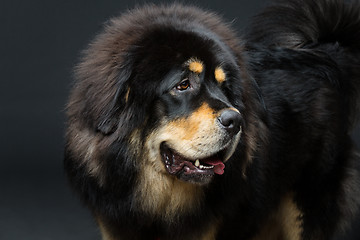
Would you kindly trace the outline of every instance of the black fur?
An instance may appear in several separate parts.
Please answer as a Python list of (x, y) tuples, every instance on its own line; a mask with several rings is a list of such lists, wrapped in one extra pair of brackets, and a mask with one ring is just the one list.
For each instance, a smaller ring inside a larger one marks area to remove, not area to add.
[[(125, 16), (126, 21), (113, 19), (85, 53), (76, 71), (76, 84), (69, 99), (67, 142), (65, 158), (65, 167), (72, 185), (95, 216), (100, 219), (114, 239), (197, 239), (216, 223), (217, 228), (216, 239), (251, 239), (259, 233), (287, 194), (291, 193), (295, 204), (301, 213), (301, 240), (329, 239), (347, 228), (359, 205), (360, 197), (358, 165), (360, 158), (356, 153), (349, 135), (359, 112), (360, 70), (360, 3), (347, 4), (339, 0), (291, 0), (277, 2), (258, 15), (243, 38), (244, 44), (237, 40), (231, 30), (215, 16), (194, 8), (179, 6), (162, 7), (148, 6)], [(226, 164), (225, 174), (214, 178), (210, 184), (203, 187), (204, 198), (198, 208), (180, 214), (171, 221), (148, 213), (134, 207), (134, 192), (141, 169), (139, 165), (140, 155), (132, 150), (134, 146), (132, 131), (141, 129), (142, 140), (136, 143), (137, 151), (142, 151), (146, 140), (164, 118), (175, 119), (189, 115), (206, 101), (215, 110), (231, 107), (238, 109), (242, 116), (243, 133), (235, 152)], [(210, 72), (206, 71), (200, 75), (202, 85), (197, 93), (173, 97), (169, 92), (185, 73), (181, 69), (183, 62), (196, 55), (210, 70), (222, 64), (228, 79), (219, 87)], [(86, 131), (82, 141), (94, 144), (95, 159), (86, 159), (87, 148), (76, 137)], [(123, 44), (119, 51), (117, 40)], [(90, 163), (96, 166), (92, 170)]]

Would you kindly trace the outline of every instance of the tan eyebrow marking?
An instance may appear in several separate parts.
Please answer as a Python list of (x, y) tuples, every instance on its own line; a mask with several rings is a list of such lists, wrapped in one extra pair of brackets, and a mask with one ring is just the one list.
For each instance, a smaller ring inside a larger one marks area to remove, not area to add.
[(200, 74), (202, 71), (203, 73), (204, 66), (203, 62), (195, 58), (191, 58), (191, 59), (187, 61), (187, 63), (189, 70), (195, 73)]
[(226, 76), (224, 71), (221, 67), (217, 67), (215, 70), (215, 79), (220, 83), (224, 82), (226, 80)]

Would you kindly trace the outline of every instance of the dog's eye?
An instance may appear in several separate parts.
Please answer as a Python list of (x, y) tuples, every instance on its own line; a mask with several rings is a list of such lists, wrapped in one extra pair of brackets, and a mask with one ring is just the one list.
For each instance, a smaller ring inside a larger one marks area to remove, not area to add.
[(191, 85), (189, 80), (188, 79), (184, 79), (181, 83), (176, 86), (176, 89), (180, 91), (183, 91), (188, 89), (188, 87), (189, 89)]

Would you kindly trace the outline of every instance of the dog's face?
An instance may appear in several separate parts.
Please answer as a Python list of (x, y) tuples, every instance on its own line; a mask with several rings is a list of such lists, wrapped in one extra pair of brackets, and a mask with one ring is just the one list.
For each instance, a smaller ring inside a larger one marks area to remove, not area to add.
[(193, 183), (208, 184), (215, 174), (222, 175), (225, 167), (224, 163), (230, 158), (240, 138), (242, 125), (242, 120), (240, 112), (229, 101), (225, 94), (224, 90), (227, 79), (231, 74), (225, 71), (226, 65), (214, 65), (206, 62), (196, 57), (191, 58), (171, 69), (159, 83), (160, 94), (154, 105), (154, 112), (156, 124), (148, 134), (146, 144), (149, 164), (156, 166), (154, 171), (159, 171), (174, 176), (183, 181), (187, 181)]

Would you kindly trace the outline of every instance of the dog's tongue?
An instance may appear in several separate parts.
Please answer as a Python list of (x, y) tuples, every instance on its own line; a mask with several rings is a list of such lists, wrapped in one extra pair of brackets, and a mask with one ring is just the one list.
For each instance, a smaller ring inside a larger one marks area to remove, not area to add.
[(217, 159), (210, 159), (206, 160), (203, 160), (203, 162), (209, 165), (215, 166), (214, 167), (214, 173), (220, 175), (222, 175), (224, 172), (225, 165), (224, 164), (221, 160)]

